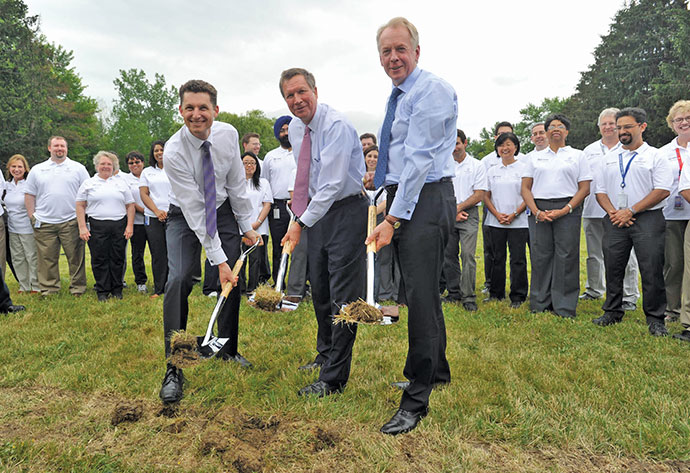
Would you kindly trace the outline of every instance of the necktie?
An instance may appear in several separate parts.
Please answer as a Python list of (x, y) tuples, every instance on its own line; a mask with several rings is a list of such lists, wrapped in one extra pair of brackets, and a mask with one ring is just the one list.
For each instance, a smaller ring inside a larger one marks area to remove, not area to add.
[(393, 123), (397, 106), (397, 98), (403, 91), (397, 87), (393, 89), (388, 102), (386, 114), (381, 131), (379, 153), (376, 170), (375, 172), (374, 183), (375, 188), (379, 188), (384, 183), (388, 168), (388, 156), (391, 134), (392, 123)]
[(309, 127), (306, 126), (304, 135), (298, 159), (295, 183), (292, 201), (292, 210), (299, 218), (307, 208), (308, 202), (309, 179), (311, 159), (311, 141)]
[(217, 229), (216, 202), (216, 195), (215, 176), (213, 163), (211, 157), (210, 149), (211, 143), (205, 140), (202, 144), (202, 163), (204, 183), (204, 196), (205, 206), (206, 230), (209, 236), (214, 237), (216, 233)]

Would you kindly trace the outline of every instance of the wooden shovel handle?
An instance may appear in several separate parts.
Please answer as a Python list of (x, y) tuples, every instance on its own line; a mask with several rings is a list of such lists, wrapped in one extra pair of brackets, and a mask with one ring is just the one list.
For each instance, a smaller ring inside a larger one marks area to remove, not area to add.
[[(233, 276), (238, 277), (244, 261), (243, 259), (239, 258), (233, 267), (232, 272)], [(233, 285), (228, 281), (223, 288), (220, 296), (226, 299), (233, 288)]]
[(291, 255), (293, 249), (292, 246), (292, 242), (289, 240), (285, 242), (285, 243), (283, 246), (282, 253), (284, 254)]
[[(368, 206), (368, 221), (367, 236), (369, 236), (373, 233), (376, 226), (376, 210), (377, 210), (375, 205)], [(367, 246), (367, 252), (376, 252), (376, 241), (371, 241)]]

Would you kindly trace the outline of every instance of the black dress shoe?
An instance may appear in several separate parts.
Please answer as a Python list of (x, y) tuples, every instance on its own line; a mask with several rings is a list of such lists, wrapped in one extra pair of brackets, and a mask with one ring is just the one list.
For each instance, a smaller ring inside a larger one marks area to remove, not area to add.
[(473, 312), (478, 310), (478, 308), (476, 302), (469, 301), (464, 303), (463, 304), (463, 308), (468, 311)]
[(23, 311), (27, 308), (26, 307), (22, 305), (10, 305), (2, 309), (0, 309), (0, 313), (13, 313)]
[(298, 367), (298, 370), (305, 371), (309, 371), (317, 369), (320, 369), (321, 365), (323, 364), (315, 361), (314, 362), (308, 363), (304, 365)]
[(651, 322), (648, 328), (650, 335), (657, 337), (662, 337), (668, 335), (668, 331), (663, 322)]
[(396, 435), (409, 432), (415, 428), (421, 419), (425, 417), (428, 413), (428, 408), (424, 408), (423, 410), (415, 412), (411, 412), (400, 408), (387, 423), (383, 425), (380, 431), (385, 434), (392, 435)]
[(681, 332), (682, 333), (676, 334), (674, 334), (673, 337), (675, 339), (681, 340), (686, 342), (690, 342), (690, 329), (686, 329)]
[(181, 369), (177, 368), (168, 363), (166, 372), (159, 395), (161, 400), (165, 403), (172, 403), (179, 402), (183, 396), (183, 391), (184, 377)]
[(343, 391), (343, 387), (328, 385), (330, 384), (320, 380), (318, 380), (313, 383), (304, 387), (298, 391), (298, 396), (304, 396), (315, 395), (320, 398), (330, 395), (334, 393), (339, 393)]
[(524, 301), (511, 301), (510, 306), (511, 308), (515, 309), (520, 308)]
[(592, 320), (593, 323), (600, 326), (607, 326), (619, 323), (622, 321), (622, 316), (619, 316), (610, 312), (606, 312), (601, 316)]
[(221, 353), (220, 358), (224, 361), (228, 361), (233, 362), (238, 364), (242, 367), (247, 369), (253, 366), (251, 362), (250, 362), (244, 357), (241, 354), (237, 353), (235, 355), (231, 355), (227, 353)]

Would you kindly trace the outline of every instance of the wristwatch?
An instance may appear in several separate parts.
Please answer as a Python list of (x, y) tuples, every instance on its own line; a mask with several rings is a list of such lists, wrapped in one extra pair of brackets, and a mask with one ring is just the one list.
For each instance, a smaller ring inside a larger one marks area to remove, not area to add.
[(295, 221), (302, 229), (306, 228), (306, 224), (301, 221), (299, 217), (297, 217), (296, 216)]
[(401, 222), (390, 215), (386, 215), (385, 220), (388, 223), (392, 226), (394, 230), (396, 230), (401, 226)]

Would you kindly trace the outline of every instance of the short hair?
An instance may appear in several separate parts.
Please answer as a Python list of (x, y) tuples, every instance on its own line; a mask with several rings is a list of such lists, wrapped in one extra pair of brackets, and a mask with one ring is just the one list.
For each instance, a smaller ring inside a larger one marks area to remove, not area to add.
[(252, 177), (252, 183), (256, 189), (260, 189), (260, 181), (261, 169), (260, 162), (256, 154), (250, 151), (245, 151), (241, 156), (242, 162), (244, 157), (249, 156), (254, 159), (256, 166), (255, 172)]
[(364, 139), (369, 138), (373, 140), (374, 145), (378, 144), (377, 143), (377, 139), (376, 136), (372, 133), (368, 133), (368, 132), (363, 134), (359, 137), (360, 141)]
[(466, 135), (463, 130), (459, 129), (457, 129), (457, 137), (460, 138), (463, 143), (467, 141), (467, 139)]
[(666, 119), (668, 126), (675, 132), (673, 125), (673, 118), (676, 114), (681, 113), (686, 113), (690, 112), (690, 100), (679, 100), (673, 104), (669, 111), (668, 115)]
[(113, 171), (119, 170), (119, 157), (113, 152), (100, 150), (94, 155), (93, 162), (95, 168), (100, 161), (102, 157), (108, 158), (111, 162), (113, 166)]
[(544, 122), (535, 122), (530, 125), (530, 132), (533, 132), (534, 128), (538, 126), (544, 126), (545, 130), (546, 129), (545, 124)]
[(516, 146), (516, 150), (515, 155), (519, 154), (520, 150), (520, 143), (518, 137), (514, 133), (510, 132), (505, 132), (507, 133), (503, 133), (496, 138), (494, 149), (498, 155), (498, 147), (502, 145), (506, 141), (511, 140)]
[(363, 152), (364, 157), (366, 157), (366, 155), (372, 151), (378, 151), (379, 149), (377, 145), (371, 145), (364, 149)]
[(647, 115), (645, 110), (641, 108), (635, 107), (628, 107), (623, 109), (616, 113), (616, 121), (622, 117), (629, 116), (635, 119), (638, 124), (641, 124), (646, 122)]
[(157, 167), (157, 162), (154, 156), (154, 150), (156, 145), (159, 145), (164, 148), (166, 142), (163, 140), (157, 140), (153, 142), (152, 143), (150, 147), (149, 160), (149, 166), (153, 167)]
[(126, 155), (126, 159), (127, 163), (128, 163), (130, 159), (137, 159), (142, 161), (143, 162), (145, 158), (144, 158), (143, 154), (138, 151), (134, 150), (135, 151), (131, 151)]
[(53, 140), (58, 139), (60, 139), (66, 142), (67, 144), (67, 140), (62, 136), (58, 135), (52, 135), (48, 140), (48, 146), (51, 146)]
[(180, 104), (182, 104), (185, 92), (198, 93), (206, 93), (209, 95), (211, 102), (214, 107), (217, 106), (217, 91), (214, 86), (207, 82), (202, 80), (190, 80), (186, 82), (180, 87), (179, 92)]
[(514, 128), (512, 124), (510, 122), (506, 121), (502, 121), (502, 122), (497, 123), (495, 127), (494, 128), (494, 135), (497, 135), (498, 133), (499, 128), (504, 127), (508, 127), (512, 130), (514, 130)]
[(29, 172), (30, 168), (29, 164), (27, 160), (23, 155), (19, 154), (15, 154), (9, 158), (6, 165), (7, 171), (7, 180), (10, 181), (12, 180), (12, 176), (9, 172), (10, 167), (13, 162), (17, 161), (21, 161), (25, 168), (24, 177), (25, 180)]
[(312, 73), (302, 68), (290, 68), (282, 72), (279, 82), (279, 87), (281, 94), (281, 96), (285, 97), (283, 91), (283, 84), (293, 78), (299, 75), (303, 76), (308, 85), (313, 92), (316, 87), (315, 79)]
[(258, 133), (252, 132), (248, 132), (243, 135), (241, 139), (241, 142), (243, 145), (248, 144), (251, 138), (255, 138), (260, 139), (260, 135)]
[(385, 24), (379, 27), (377, 31), (376, 36), (377, 50), (380, 42), (380, 37), (385, 29), (394, 27), (401, 26), (405, 27), (408, 31), (410, 36), (412, 49), (416, 49), (419, 44), (419, 34), (417, 28), (410, 21), (403, 17), (395, 17), (390, 20)]
[(597, 122), (598, 127), (601, 123), (602, 119), (607, 116), (611, 115), (615, 116), (620, 110), (619, 109), (614, 107), (603, 109), (599, 115)]
[(566, 116), (562, 114), (556, 113), (557, 114), (552, 114), (548, 116), (545, 120), (544, 126), (547, 131), (552, 121), (557, 120), (562, 122), (568, 131), (569, 131), (571, 126), (571, 122)]

